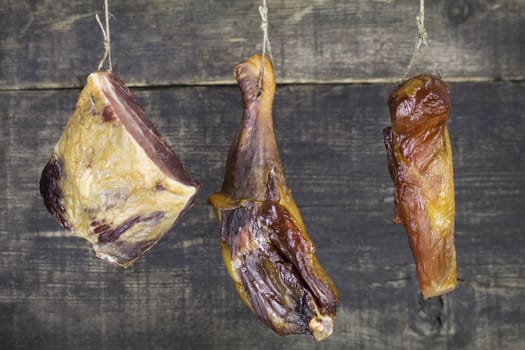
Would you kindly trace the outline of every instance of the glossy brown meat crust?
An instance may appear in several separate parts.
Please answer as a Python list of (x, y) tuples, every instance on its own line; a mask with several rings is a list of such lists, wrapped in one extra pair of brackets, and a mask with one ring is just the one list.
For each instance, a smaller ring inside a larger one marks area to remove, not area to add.
[(221, 245), (223, 257), (229, 273), (241, 298), (265, 324), (279, 334), (310, 333), (318, 341), (332, 334), (338, 296), (335, 286), (316, 259), (314, 245), (308, 236), (298, 209), (286, 184), (273, 130), (272, 109), (275, 87), (273, 68), (270, 59), (266, 58), (261, 92), (258, 96), (257, 86), (261, 61), (261, 55), (254, 55), (244, 62), (236, 66), (234, 72), (243, 96), (244, 110), (241, 127), (229, 151), (222, 191), (209, 197), (210, 204), (214, 207), (221, 226)]
[(389, 171), (394, 183), (396, 208), (393, 220), (396, 223), (403, 223), (408, 235), (410, 245), (416, 264), (420, 288), (425, 298), (444, 294), (454, 289), (456, 285), (456, 256), (454, 242), (454, 221), (455, 209), (452, 156), (447, 126), (447, 120), (450, 107), (450, 100), (446, 84), (439, 77), (428, 75), (419, 75), (404, 82), (391, 93), (388, 103), (390, 111), (392, 126), (384, 129), (384, 138), (387, 154)]

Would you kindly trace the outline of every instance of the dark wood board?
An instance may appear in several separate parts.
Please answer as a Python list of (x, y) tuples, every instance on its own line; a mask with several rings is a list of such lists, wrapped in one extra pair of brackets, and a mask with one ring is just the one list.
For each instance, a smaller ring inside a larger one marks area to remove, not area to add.
[[(233, 83), (232, 65), (261, 49), (260, 17), (257, 8), (261, 1), (161, 0), (110, 1), (112, 46), (114, 68), (131, 84), (137, 86), (182, 84), (202, 84)], [(269, 5), (270, 35), (277, 72), (281, 82), (391, 82), (400, 79), (411, 57), (417, 36), (416, 16), (418, 12), (418, 0), (361, 0), (343, 1), (335, 0), (279, 1), (270, 0)], [(102, 13), (103, 0), (37, 1), (18, 1), (0, 0), (0, 89), (80, 87), (86, 75), (96, 68), (103, 52), (102, 35), (94, 17), (95, 12)], [(427, 0), (425, 22), (431, 41), (430, 49), (422, 50), (414, 71), (431, 69), (433, 61), (437, 62), (442, 75), (450, 80), (523, 80), (525, 76), (525, 2), (521, 0)]]
[(456, 187), (456, 238), (459, 278), (456, 292), (424, 302), (420, 301), (415, 270), (403, 228), (390, 223), (393, 208), (392, 187), (387, 171), (381, 129), (389, 122), (386, 100), (393, 84), (362, 84), (288, 85), (278, 87), (274, 116), (277, 137), (289, 183), (317, 249), (319, 260), (334, 279), (341, 293), (335, 332), (328, 340), (318, 343), (306, 336), (279, 337), (264, 327), (240, 301), (222, 263), (218, 245), (218, 227), (211, 209), (206, 204), (206, 196), (220, 188), (226, 153), (242, 112), (239, 90), (231, 86), (146, 88), (132, 89), (150, 117), (203, 186), (196, 204), (164, 240), (128, 269), (115, 268), (97, 260), (86, 241), (67, 236), (46, 212), (38, 193), (38, 176), (76, 103), (79, 89), (0, 92), (0, 156), (2, 171), (0, 191), (0, 349), (442, 349), (522, 349), (525, 308), (524, 167), (525, 83), (451, 83), (452, 111), (449, 124), (454, 154)]

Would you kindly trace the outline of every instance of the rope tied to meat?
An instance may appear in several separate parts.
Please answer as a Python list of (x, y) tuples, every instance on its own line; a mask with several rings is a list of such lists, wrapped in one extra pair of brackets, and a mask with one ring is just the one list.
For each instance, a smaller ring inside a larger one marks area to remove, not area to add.
[(110, 72), (112, 71), (111, 50), (110, 32), (109, 19), (109, 15), (108, 0), (105, 0), (104, 4), (105, 16), (105, 29), (98, 14), (95, 16), (103, 35), (104, 41), (103, 40), (105, 50), (104, 54), (98, 66), (97, 70), (101, 70), (107, 58), (108, 60), (108, 71)]
[[(425, 5), (424, 0), (419, 0), (419, 13), (416, 17), (416, 21), (418, 29), (418, 38), (415, 45), (414, 51), (411, 58), (406, 70), (403, 76), (403, 80), (405, 80), (413, 66), (420, 49), (421, 45), (428, 47), (430, 46), (430, 40), (426, 29), (424, 24), (425, 18)], [(437, 62), (433, 59), (434, 70), (438, 76), (439, 75), (438, 66)]]
[(261, 17), (261, 28), (263, 32), (262, 52), (261, 67), (260, 67), (258, 83), (257, 88), (257, 96), (259, 96), (261, 92), (262, 86), (262, 81), (264, 73), (265, 59), (266, 54), (268, 54), (269, 58), (273, 61), (270, 42), (268, 32), (268, 14), (267, 1), (263, 0), (263, 5), (258, 7), (259, 12)]

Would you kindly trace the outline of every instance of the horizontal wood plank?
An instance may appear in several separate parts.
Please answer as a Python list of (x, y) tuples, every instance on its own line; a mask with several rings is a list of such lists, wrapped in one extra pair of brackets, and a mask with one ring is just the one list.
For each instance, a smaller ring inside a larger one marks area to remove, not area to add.
[(206, 196), (220, 188), (226, 153), (241, 115), (240, 93), (236, 87), (134, 88), (135, 96), (193, 174), (204, 184), (196, 204), (168, 236), (129, 269), (117, 269), (98, 260), (85, 240), (67, 237), (47, 213), (38, 194), (39, 175), (76, 102), (79, 90), (0, 92), (2, 182), (0, 242), (0, 348), (4, 349), (160, 349), (164, 348), (205, 349), (348, 349), (359, 348), (382, 349), (515, 349), (523, 347), (522, 326), (525, 319), (525, 260), (524, 174), (525, 84), (500, 83), (452, 83), (451, 87), (452, 111), (449, 124), (454, 153), (457, 209), (456, 239), (460, 280), (456, 292), (423, 303), (419, 297), (416, 273), (403, 228), (390, 222), (393, 207), (392, 188), (387, 171), (381, 130), (389, 121), (385, 100), (393, 85), (291, 85), (278, 87), (274, 111), (276, 132), (288, 180), (316, 247), (319, 260), (334, 279), (342, 295), (334, 335), (317, 345), (310, 337), (279, 337), (264, 327), (240, 301), (222, 263), (218, 245), (218, 226), (211, 210), (206, 204)]
[[(115, 71), (134, 86), (186, 84), (233, 84), (232, 69), (235, 64), (261, 49), (260, 17), (257, 8), (261, 1), (128, 0), (110, 2), (112, 51)], [(413, 51), (417, 36), (416, 16), (418, 12), (418, 1), (361, 0), (357, 1), (319, 0), (298, 1), (279, 0), (269, 2), (270, 36), (278, 79), (282, 83), (313, 82), (387, 82), (399, 80), (405, 71)], [(95, 70), (103, 52), (102, 35), (94, 17), (95, 12), (102, 13), (102, 0), (39, 1), (3, 1), (0, 31), (0, 89), (57, 88), (82, 86), (85, 76)], [(429, 49), (422, 49), (413, 72), (432, 70), (435, 61), (442, 75), (450, 80), (522, 80), (525, 76), (525, 16), (525, 3), (520, 0), (504, 0), (496, 1), (476, 0), (458, 1), (427, 1), (425, 23), (431, 42)]]

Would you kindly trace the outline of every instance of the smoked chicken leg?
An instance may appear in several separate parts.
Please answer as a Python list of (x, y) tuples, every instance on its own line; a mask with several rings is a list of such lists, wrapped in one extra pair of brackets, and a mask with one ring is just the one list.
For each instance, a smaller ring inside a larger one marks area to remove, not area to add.
[(221, 242), (222, 254), (228, 271), (241, 298), (258, 318), (280, 335), (303, 333), (311, 334), (316, 340), (322, 340), (332, 334), (338, 296), (334, 283), (321, 267), (316, 258), (314, 245), (308, 236), (299, 211), (286, 184), (274, 134), (272, 118), (272, 107), (275, 91), (275, 80), (271, 60), (266, 56), (260, 95), (257, 88), (262, 57), (255, 55), (236, 66), (234, 72), (242, 93), (244, 106), (241, 127), (229, 151), (222, 190), (208, 198), (214, 208), (221, 227)]

